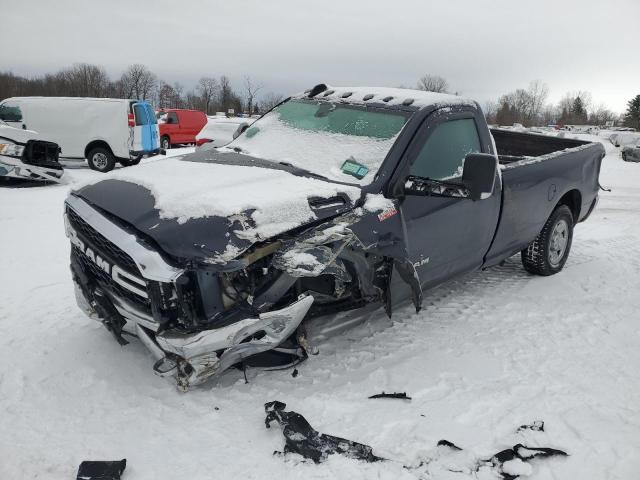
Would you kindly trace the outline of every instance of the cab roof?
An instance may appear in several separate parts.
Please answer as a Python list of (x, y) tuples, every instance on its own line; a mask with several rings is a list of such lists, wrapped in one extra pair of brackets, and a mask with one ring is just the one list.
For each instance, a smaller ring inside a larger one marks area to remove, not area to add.
[(456, 105), (466, 105), (477, 106), (476, 102), (467, 98), (455, 95), (410, 89), (382, 87), (338, 87), (321, 84), (292, 98), (312, 98), (320, 100), (339, 101), (352, 104), (366, 104), (371, 103), (416, 109), (430, 108), (430, 109)]

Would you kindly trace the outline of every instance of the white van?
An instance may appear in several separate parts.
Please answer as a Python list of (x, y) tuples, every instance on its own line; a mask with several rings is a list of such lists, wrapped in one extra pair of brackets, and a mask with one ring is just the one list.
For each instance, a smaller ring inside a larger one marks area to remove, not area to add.
[(158, 128), (155, 115), (151, 105), (144, 101), (119, 99), (61, 97), (14, 97), (1, 101), (0, 106), (0, 119), (15, 127), (36, 131), (49, 140), (58, 144), (61, 149), (60, 158), (70, 160), (87, 160), (92, 169), (104, 172), (112, 170), (117, 162), (125, 166), (136, 165), (143, 156), (152, 156), (160, 153)]

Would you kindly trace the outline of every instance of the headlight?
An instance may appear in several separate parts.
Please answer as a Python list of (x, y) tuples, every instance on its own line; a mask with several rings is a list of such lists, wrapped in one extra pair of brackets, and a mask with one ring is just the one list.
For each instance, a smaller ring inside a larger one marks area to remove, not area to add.
[(10, 144), (0, 143), (0, 155), (12, 156), (17, 157), (21, 157), (24, 151), (24, 147), (20, 145), (14, 144)]

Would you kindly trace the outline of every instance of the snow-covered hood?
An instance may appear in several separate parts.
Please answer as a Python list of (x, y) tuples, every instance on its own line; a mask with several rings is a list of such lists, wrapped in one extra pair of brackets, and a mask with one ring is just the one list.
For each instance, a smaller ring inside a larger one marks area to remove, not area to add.
[(362, 193), (359, 187), (334, 183), (282, 170), (280, 166), (235, 153), (206, 152), (187, 156), (183, 159), (171, 158), (113, 172), (104, 180), (77, 188), (74, 193), (100, 209), (121, 219), (155, 241), (163, 251), (175, 257), (186, 259), (198, 258), (213, 263), (224, 263), (236, 257), (256, 242), (267, 240), (312, 222), (333, 216), (353, 208)]
[(42, 139), (40, 134), (34, 131), (30, 130), (26, 130), (15, 128), (0, 121), (0, 137), (11, 140), (18, 143), (25, 143), (29, 140), (40, 140)]

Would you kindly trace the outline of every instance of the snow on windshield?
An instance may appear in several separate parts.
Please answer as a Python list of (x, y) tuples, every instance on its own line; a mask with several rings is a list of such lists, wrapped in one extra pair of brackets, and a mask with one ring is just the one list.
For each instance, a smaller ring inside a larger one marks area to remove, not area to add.
[(278, 107), (258, 121), (228, 146), (242, 149), (242, 153), (269, 160), (287, 163), (337, 181), (365, 185), (372, 182), (378, 169), (409, 117), (406, 112), (384, 110), (324, 101), (292, 100)]

